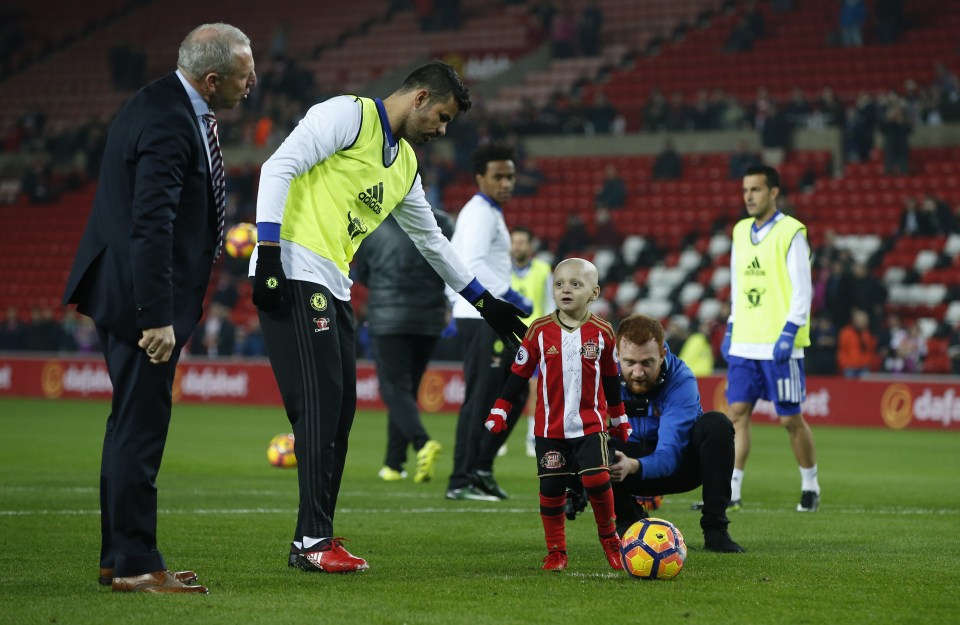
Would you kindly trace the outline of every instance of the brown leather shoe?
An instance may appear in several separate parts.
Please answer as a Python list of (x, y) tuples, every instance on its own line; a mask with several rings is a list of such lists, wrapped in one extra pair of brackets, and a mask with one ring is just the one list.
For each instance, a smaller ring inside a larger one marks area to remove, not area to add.
[(140, 592), (163, 593), (201, 593), (205, 594), (209, 592), (205, 586), (191, 586), (180, 582), (171, 571), (162, 570), (137, 576), (123, 577), (115, 577), (112, 581), (112, 592)]
[[(173, 573), (174, 577), (183, 584), (192, 584), (198, 580), (198, 575), (192, 571), (178, 571)], [(111, 586), (113, 577), (113, 568), (99, 568), (99, 584), (105, 586)]]

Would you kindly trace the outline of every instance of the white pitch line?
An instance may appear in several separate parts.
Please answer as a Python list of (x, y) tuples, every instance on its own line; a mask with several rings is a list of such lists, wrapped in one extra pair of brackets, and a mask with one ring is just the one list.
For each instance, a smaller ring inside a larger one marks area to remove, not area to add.
[[(535, 512), (536, 508), (507, 508), (493, 507), (481, 508), (398, 508), (362, 509), (338, 508), (337, 513), (380, 514), (394, 514), (398, 513), (415, 514), (450, 513), (518, 513), (529, 514)], [(296, 508), (239, 508), (235, 509), (160, 509), (157, 513), (174, 515), (181, 514), (214, 515), (247, 514), (285, 514), (296, 513)], [(71, 516), (100, 515), (100, 510), (0, 510), (0, 517), (41, 516)]]
[[(399, 507), (391, 508), (358, 508), (340, 507), (337, 513), (378, 514), (488, 513), (530, 514), (538, 511), (537, 507), (500, 507), (496, 505), (483, 505), (479, 503), (465, 506), (414, 508)], [(873, 508), (832, 506), (827, 510), (821, 510), (816, 516), (861, 514), (890, 515), (942, 516), (960, 516), (960, 509), (933, 509), (896, 507), (883, 507)], [(160, 509), (158, 513), (171, 515), (188, 514), (208, 515), (253, 514), (288, 514), (296, 512), (295, 508), (256, 508), (214, 509), (199, 508), (195, 509)], [(78, 509), (56, 510), (45, 509), (43, 510), (0, 510), (0, 517), (53, 516), (69, 516), (100, 515), (99, 509)], [(793, 509), (776, 508), (758, 509), (751, 508), (748, 512), (740, 511), (733, 514), (781, 514)]]

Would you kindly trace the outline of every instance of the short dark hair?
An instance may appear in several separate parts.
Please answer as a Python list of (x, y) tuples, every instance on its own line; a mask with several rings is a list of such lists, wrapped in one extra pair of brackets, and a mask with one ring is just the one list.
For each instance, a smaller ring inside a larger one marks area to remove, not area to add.
[(638, 346), (644, 345), (652, 339), (656, 340), (658, 346), (662, 351), (665, 341), (664, 330), (659, 320), (653, 317), (641, 314), (632, 314), (625, 318), (619, 323), (616, 334), (616, 344), (619, 348), (621, 340), (626, 340)]
[(453, 67), (444, 62), (437, 59), (418, 68), (408, 75), (397, 91), (406, 92), (424, 88), (430, 92), (430, 102), (438, 100), (445, 101), (454, 96), (460, 112), (466, 112), (471, 106), (470, 93)]
[(536, 238), (533, 232), (529, 227), (523, 225), (519, 225), (511, 229), (511, 234), (517, 233), (521, 233), (526, 235), (531, 242)]
[(497, 161), (515, 160), (514, 151), (512, 147), (508, 145), (500, 143), (486, 143), (477, 148), (473, 153), (471, 159), (474, 174), (482, 176), (486, 174), (488, 162)]
[(781, 184), (779, 172), (775, 168), (765, 165), (753, 165), (746, 169), (743, 176), (756, 175), (761, 175), (765, 176), (766, 181), (768, 188), (780, 188)]

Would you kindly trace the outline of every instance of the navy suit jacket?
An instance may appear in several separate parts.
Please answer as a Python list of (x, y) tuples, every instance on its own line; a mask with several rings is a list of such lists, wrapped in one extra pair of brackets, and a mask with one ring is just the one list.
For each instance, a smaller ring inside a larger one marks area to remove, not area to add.
[(63, 304), (76, 303), (79, 312), (91, 317), (97, 325), (137, 341), (143, 329), (173, 325), (178, 346), (182, 348), (200, 318), (217, 243), (216, 208), (202, 130), (183, 85), (174, 72), (142, 88), (125, 104), (110, 127), (93, 208), (83, 234), (66, 287)]

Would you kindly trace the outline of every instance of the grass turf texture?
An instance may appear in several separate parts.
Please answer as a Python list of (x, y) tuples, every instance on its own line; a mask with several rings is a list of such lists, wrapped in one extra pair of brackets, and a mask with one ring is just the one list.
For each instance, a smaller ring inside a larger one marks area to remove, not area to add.
[(960, 573), (960, 436), (956, 432), (815, 428), (823, 499), (818, 514), (795, 513), (800, 481), (785, 434), (778, 426), (755, 427), (753, 449), (744, 487), (745, 509), (731, 513), (731, 535), (749, 551), (741, 556), (703, 552), (698, 512), (688, 510), (700, 492), (668, 496), (658, 515), (680, 527), (690, 549), (684, 572), (673, 582), (643, 582), (610, 570), (604, 561), (590, 510), (567, 525), (570, 568), (562, 574), (539, 571), (545, 553), (532, 460), (524, 457), (521, 431), (511, 438), (508, 455), (497, 460), (497, 477), (512, 499), (498, 503), (446, 501), (443, 496), (452, 459), (455, 418), (451, 415), (427, 415), (427, 429), (445, 446), (436, 479), (430, 484), (384, 483), (376, 477), (384, 452), (385, 414), (360, 411), (355, 422), (336, 522), (337, 532), (351, 539), (347, 548), (370, 561), (370, 571), (349, 575), (310, 575), (285, 566), (295, 520), (296, 472), (268, 466), (264, 451), (272, 435), (290, 429), (280, 409), (176, 405), (159, 485), (159, 538), (169, 567), (195, 569), (212, 592), (206, 596), (116, 595), (96, 584), (99, 537), (98, 462), (107, 405), (98, 401), (0, 400), (0, 623), (394, 623), (433, 624), (578, 623), (654, 621), (661, 624), (786, 623), (955, 623)]

